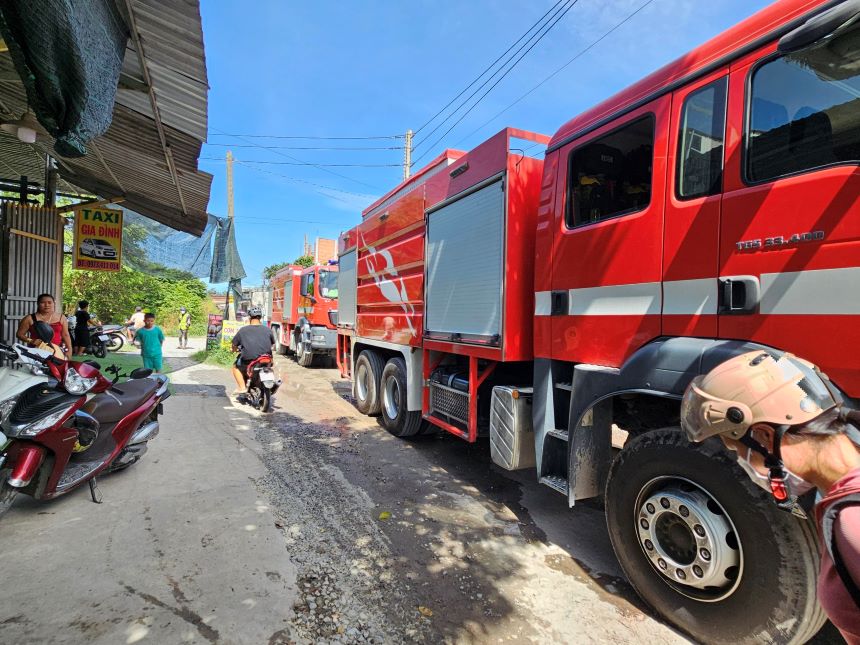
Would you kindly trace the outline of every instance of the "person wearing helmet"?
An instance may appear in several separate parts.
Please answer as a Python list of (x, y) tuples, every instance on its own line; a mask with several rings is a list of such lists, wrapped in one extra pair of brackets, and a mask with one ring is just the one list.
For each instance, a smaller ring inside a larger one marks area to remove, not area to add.
[(704, 376), (695, 377), (686, 389), (681, 406), (681, 425), (690, 440), (699, 443), (711, 437), (719, 437), (727, 447), (737, 453), (737, 462), (753, 482), (768, 492), (782, 509), (806, 517), (797, 499), (816, 488), (822, 497), (814, 508), (821, 541), (821, 567), (818, 580), (818, 594), (822, 607), (849, 643), (860, 643), (860, 432), (855, 425), (860, 419), (860, 412), (846, 406), (837, 390), (813, 364), (788, 354), (774, 354), (758, 350), (729, 359)]
[(246, 393), (247, 388), (243, 374), (249, 364), (263, 354), (271, 354), (275, 342), (271, 329), (261, 324), (262, 312), (260, 307), (253, 306), (247, 311), (250, 319), (248, 325), (240, 328), (232, 340), (232, 352), (240, 352), (232, 369), (232, 373), (237, 385), (237, 390), (233, 393), (237, 395)]

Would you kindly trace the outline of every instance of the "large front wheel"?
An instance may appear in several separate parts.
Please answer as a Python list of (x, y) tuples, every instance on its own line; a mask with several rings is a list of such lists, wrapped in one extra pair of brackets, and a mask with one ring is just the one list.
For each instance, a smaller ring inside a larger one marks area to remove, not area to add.
[(109, 335), (109, 340), (107, 343), (107, 350), (112, 352), (116, 352), (121, 350), (124, 344), (124, 338), (121, 333), (118, 333)]
[(825, 618), (814, 593), (819, 562), (814, 526), (778, 509), (772, 500), (750, 481), (717, 439), (698, 446), (691, 445), (677, 428), (653, 431), (630, 440), (612, 465), (606, 491), (607, 522), (611, 541), (622, 568), (639, 595), (660, 614), (702, 643), (803, 643), (817, 633)]

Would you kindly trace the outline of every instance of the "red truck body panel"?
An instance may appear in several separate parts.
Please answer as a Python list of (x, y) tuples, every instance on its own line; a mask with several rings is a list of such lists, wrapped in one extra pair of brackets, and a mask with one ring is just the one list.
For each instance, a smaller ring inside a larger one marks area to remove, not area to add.
[(509, 127), (467, 153), (447, 151), (421, 171), (364, 211), (362, 223), (341, 237), (341, 252), (349, 248), (353, 239), (358, 247), (356, 336), (414, 347), (422, 347), (425, 276), (425, 212), (492, 177), (505, 176), (506, 220), (504, 283), (504, 324), (502, 337), (497, 347), (485, 347), (437, 340), (427, 341), (456, 353), (481, 355), (500, 360), (529, 360), (532, 355), (532, 318), (533, 281), (532, 264), (535, 224), (535, 204), (538, 197), (542, 162), (508, 147), (512, 138), (544, 144), (549, 138)]

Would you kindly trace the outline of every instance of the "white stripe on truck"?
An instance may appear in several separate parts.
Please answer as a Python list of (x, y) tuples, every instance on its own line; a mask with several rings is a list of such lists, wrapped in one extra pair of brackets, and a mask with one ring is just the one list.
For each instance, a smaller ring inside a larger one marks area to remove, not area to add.
[[(587, 316), (637, 316), (662, 314), (669, 315), (717, 315), (718, 282), (717, 278), (613, 285), (568, 290), (568, 315)], [(760, 313), (764, 315), (860, 315), (860, 298), (856, 296), (860, 282), (860, 267), (761, 274), (761, 290)], [(542, 291), (535, 294), (535, 315), (551, 315), (551, 291)]]

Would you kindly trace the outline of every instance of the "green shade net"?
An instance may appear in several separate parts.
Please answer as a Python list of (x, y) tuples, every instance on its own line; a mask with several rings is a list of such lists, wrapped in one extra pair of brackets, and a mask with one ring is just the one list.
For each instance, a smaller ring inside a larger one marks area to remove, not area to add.
[(80, 157), (85, 155), (87, 142), (105, 133), (111, 124), (116, 92), (128, 38), (128, 29), (112, 0), (3, 0), (0, 4), (0, 32), (5, 40), (16, 69), (24, 84), (28, 101), (38, 120), (55, 139), (55, 150), (62, 157)]

